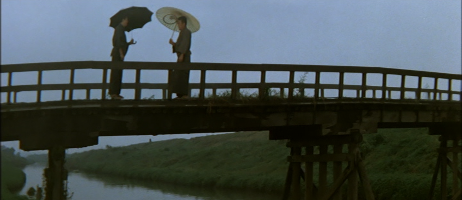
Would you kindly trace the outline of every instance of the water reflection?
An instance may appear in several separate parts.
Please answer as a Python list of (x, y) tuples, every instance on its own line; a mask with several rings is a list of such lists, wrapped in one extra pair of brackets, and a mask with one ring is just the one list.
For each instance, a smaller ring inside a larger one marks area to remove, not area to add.
[[(234, 190), (219, 189), (199, 187), (194, 187), (147, 181), (124, 178), (98, 174), (92, 174), (70, 171), (68, 178), (68, 189), (73, 195), (72, 200), (100, 200), (98, 199), (123, 200), (129, 199), (136, 200), (150, 200), (154, 199), (171, 200), (244, 200), (265, 199), (272, 200), (280, 199), (281, 194), (259, 193), (250, 191)], [(27, 178), (26, 184), (20, 194), (26, 194), (28, 187), (34, 187), (42, 182), (41, 175), (45, 166), (35, 165), (24, 168)]]

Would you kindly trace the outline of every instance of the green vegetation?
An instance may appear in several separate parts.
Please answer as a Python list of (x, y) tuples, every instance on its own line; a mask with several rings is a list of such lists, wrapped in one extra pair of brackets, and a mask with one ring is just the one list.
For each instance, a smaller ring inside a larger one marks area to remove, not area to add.
[(25, 167), (28, 163), (26, 159), (19, 156), (19, 154), (15, 154), (15, 150), (12, 148), (7, 148), (3, 146), (1, 148), (1, 200), (22, 200), (29, 199), (25, 196), (21, 196), (14, 194), (21, 190), (25, 183), (26, 178), (24, 173), (21, 169)]
[[(269, 141), (267, 132), (242, 132), (217, 135), (188, 139), (179, 139), (139, 144), (123, 147), (108, 147), (104, 149), (72, 154), (67, 158), (68, 169), (79, 169), (89, 172), (102, 173), (139, 179), (154, 180), (182, 184), (266, 191), (279, 193), (283, 190), (283, 186), (288, 165), (286, 158), (291, 150), (285, 147), (285, 141)], [(439, 144), (437, 136), (429, 136), (426, 129), (385, 129), (376, 134), (365, 135), (361, 147), (365, 160), (366, 167), (376, 199), (426, 199), (428, 195), (433, 171), (435, 167), (437, 155), (436, 150)], [(438, 187), (434, 193), (439, 194)]]
[(48, 154), (31, 154), (33, 155), (29, 155), (25, 157), (29, 162), (34, 163), (38, 163), (46, 165), (48, 164)]

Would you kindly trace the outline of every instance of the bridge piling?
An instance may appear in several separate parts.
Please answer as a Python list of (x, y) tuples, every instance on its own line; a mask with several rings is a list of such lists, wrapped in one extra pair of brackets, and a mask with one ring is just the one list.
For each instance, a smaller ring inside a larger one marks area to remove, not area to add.
[[(362, 141), (362, 135), (357, 131), (352, 131), (350, 135), (330, 135), (326, 136), (293, 134), (292, 136), (287, 136), (289, 140), (286, 146), (291, 149), (291, 154), (287, 158), (289, 165), (284, 191), (283, 200), (298, 200), (303, 199), (307, 200), (318, 199), (340, 199), (343, 197), (341, 187), (347, 183), (348, 191), (348, 199), (357, 200), (359, 188), (358, 183), (361, 181), (366, 199), (373, 200), (374, 197), (360, 153), (359, 149), (359, 145)], [(272, 133), (270, 129), (270, 139), (285, 139), (283, 138), (278, 138), (277, 130)], [(314, 164), (318, 162), (318, 176), (316, 176)], [(333, 173), (333, 180), (328, 181), (328, 177), (329, 173)], [(342, 162), (348, 162), (346, 168), (342, 170)], [(329, 163), (333, 163), (331, 170), (328, 170)], [(302, 148), (305, 148), (305, 154), (301, 155)], [(299, 183), (303, 178), (304, 184)], [(304, 172), (302, 169), (304, 164)]]
[(49, 149), (48, 158), (48, 168), (46, 168), (44, 173), (46, 181), (45, 190), (45, 200), (65, 200), (67, 197), (65, 185), (65, 181), (67, 181), (67, 171), (64, 167), (65, 159), (65, 148), (61, 146), (54, 146)]
[[(459, 144), (461, 140), (461, 136), (456, 134), (444, 134), (439, 137), (440, 143), (440, 147), (437, 149), (438, 153), (438, 157), (437, 162), (433, 176), (430, 190), (429, 199), (434, 199), (434, 193), (439, 172), (440, 174), (441, 172), (440, 181), (441, 192), (440, 197), (442, 199), (448, 199), (448, 196), (452, 196), (452, 200), (461, 199), (461, 190), (462, 190), (459, 186), (459, 181), (462, 181), (462, 176), (460, 171), (459, 162), (459, 155), (462, 151), (462, 146)], [(450, 186), (448, 187), (448, 182), (451, 177), (448, 177), (448, 167), (452, 172), (452, 188)], [(452, 189), (452, 195), (449, 195), (448, 188)], [(449, 146), (450, 143), (453, 146)], [(452, 161), (450, 158), (452, 157)]]

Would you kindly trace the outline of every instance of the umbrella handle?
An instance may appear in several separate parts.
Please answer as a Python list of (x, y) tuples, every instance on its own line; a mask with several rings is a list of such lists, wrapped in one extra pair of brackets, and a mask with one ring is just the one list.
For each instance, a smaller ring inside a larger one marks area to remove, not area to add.
[(175, 28), (174, 26), (173, 31), (170, 39), (172, 39), (177, 25), (175, 22)]

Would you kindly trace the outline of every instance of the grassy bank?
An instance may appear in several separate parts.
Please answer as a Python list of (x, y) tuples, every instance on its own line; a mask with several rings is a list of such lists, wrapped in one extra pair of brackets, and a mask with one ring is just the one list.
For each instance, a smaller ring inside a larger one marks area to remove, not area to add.
[(2, 146), (1, 153), (1, 200), (22, 200), (29, 199), (25, 196), (21, 196), (16, 194), (18, 192), (22, 189), (26, 181), (26, 177), (22, 169), (28, 164), (27, 160), (14, 153), (14, 149), (10, 148), (6, 148)]
[[(70, 155), (67, 162), (68, 168), (134, 178), (169, 182), (179, 184), (257, 190), (278, 192), (282, 191), (288, 164), (286, 158), (290, 151), (285, 146), (285, 141), (269, 141), (267, 132), (244, 132), (193, 138), (189, 140), (181, 139), (140, 144), (123, 147), (108, 147), (103, 150), (94, 150)], [(376, 199), (426, 199), (430, 188), (432, 174), (436, 163), (436, 149), (439, 143), (437, 137), (428, 135), (426, 129), (385, 129), (376, 134), (365, 135), (361, 149), (365, 157), (365, 163)]]

